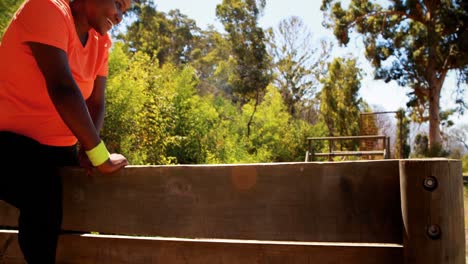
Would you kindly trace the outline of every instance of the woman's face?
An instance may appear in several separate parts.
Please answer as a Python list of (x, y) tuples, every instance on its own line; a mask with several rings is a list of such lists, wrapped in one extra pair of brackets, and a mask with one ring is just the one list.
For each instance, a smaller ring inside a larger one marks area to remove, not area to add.
[(131, 4), (131, 0), (86, 0), (86, 13), (88, 22), (90, 26), (96, 30), (99, 34), (104, 35), (115, 25), (121, 22), (124, 13), (130, 8)]

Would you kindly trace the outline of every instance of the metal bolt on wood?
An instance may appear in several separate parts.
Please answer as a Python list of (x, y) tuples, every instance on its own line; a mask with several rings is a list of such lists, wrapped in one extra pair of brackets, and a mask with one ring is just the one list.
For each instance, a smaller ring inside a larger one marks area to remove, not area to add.
[(438, 186), (438, 182), (437, 180), (434, 176), (430, 176), (425, 179), (424, 180), (423, 185), (425, 190), (433, 192)]
[(441, 230), (439, 226), (437, 225), (430, 225), (427, 230), (427, 233), (430, 238), (434, 240), (436, 240), (440, 238), (441, 236)]

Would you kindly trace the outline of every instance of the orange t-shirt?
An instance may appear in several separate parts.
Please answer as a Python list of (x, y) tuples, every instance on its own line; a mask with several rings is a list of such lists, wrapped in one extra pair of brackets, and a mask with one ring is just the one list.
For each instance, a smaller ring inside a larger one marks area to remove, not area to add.
[(55, 108), (48, 94), (45, 79), (38, 66), (27, 43), (32, 42), (42, 43), (59, 48), (66, 52), (73, 77), (79, 87), (84, 98), (88, 99), (91, 94), (94, 86), (94, 81), (97, 76), (107, 76), (108, 68), (108, 53), (112, 42), (108, 35), (102, 36), (93, 29), (89, 30), (89, 37), (84, 48), (78, 37), (68, 0), (27, 0), (20, 8), (13, 18), (0, 43), (0, 131), (9, 131), (24, 135), (34, 139), (43, 144), (55, 146), (70, 146), (76, 143), (77, 139), (62, 120)]

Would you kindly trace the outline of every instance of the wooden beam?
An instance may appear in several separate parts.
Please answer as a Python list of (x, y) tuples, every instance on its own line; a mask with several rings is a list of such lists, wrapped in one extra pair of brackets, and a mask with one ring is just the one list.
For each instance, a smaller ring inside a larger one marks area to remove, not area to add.
[[(80, 264), (122, 263), (143, 264), (149, 263), (192, 264), (255, 264), (259, 263), (278, 264), (307, 264), (311, 263), (320, 264), (338, 263), (357, 264), (396, 264), (401, 263), (402, 255), (402, 249), (400, 245), (383, 244), (323, 243), (297, 243), (273, 241), (212, 240), (202, 239), (154, 238), (139, 238), (131, 237), (86, 235), (88, 236), (65, 235), (60, 238), (56, 263)], [(24, 262), (16, 242), (16, 234), (5, 234), (0, 232), (0, 247), (7, 236), (13, 244), (4, 256), (0, 256), (0, 263), (23, 264)]]
[[(385, 161), (328, 163), (290, 163), (239, 165), (130, 167), (113, 176), (86, 176), (83, 170), (70, 168), (63, 170), (64, 194), (64, 229), (86, 233), (95, 231), (106, 234), (113, 234), (197, 238), (218, 238), (295, 241), (387, 243), (402, 243), (402, 226), (399, 189), (398, 160)], [(16, 226), (16, 216), (4, 204), (0, 210), (8, 214), (0, 213), (0, 226)]]
[(385, 150), (381, 150), (383, 151), (336, 151), (329, 153), (314, 153), (314, 156), (319, 157), (324, 157), (333, 156), (331, 157), (338, 156), (365, 156), (369, 155), (376, 156), (385, 156)]
[(465, 264), (465, 235), (464, 224), (462, 168), (461, 161), (441, 159), (442, 160), (401, 160), (400, 167), (401, 196), (404, 227), (404, 264)]
[(345, 140), (364, 139), (386, 139), (387, 136), (383, 135), (366, 135), (364, 136), (345, 136), (327, 137), (309, 137), (306, 139), (311, 140)]

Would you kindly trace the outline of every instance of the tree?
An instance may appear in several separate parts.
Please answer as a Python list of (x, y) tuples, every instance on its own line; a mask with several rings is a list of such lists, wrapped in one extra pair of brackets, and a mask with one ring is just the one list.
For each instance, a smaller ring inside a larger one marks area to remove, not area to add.
[(410, 134), (410, 130), (409, 123), (410, 125), (410, 120), (406, 115), (404, 109), (400, 108), (397, 112), (396, 117), (398, 121), (397, 120), (396, 147), (396, 153), (400, 159), (404, 159), (409, 157), (411, 151), (411, 147), (408, 142), (409, 134)]
[[(109, 72), (108, 83), (106, 91), (106, 114), (101, 134), (111, 152), (118, 152), (127, 153), (126, 156), (132, 164), (146, 164), (150, 163), (147, 157), (147, 151), (148, 141), (153, 141), (155, 137), (162, 134), (160, 131), (153, 132), (151, 138), (144, 136), (150, 133), (144, 133), (150, 129), (156, 130), (165, 127), (160, 121), (157, 126), (144, 128), (144, 124), (154, 120), (153, 115), (149, 114), (151, 108), (147, 106), (151, 103), (150, 98), (147, 94), (148, 86), (151, 86), (151, 77), (154, 73), (154, 67), (148, 55), (141, 52), (136, 52), (131, 58), (126, 54), (122, 43), (118, 42), (113, 45), (112, 51), (109, 57)], [(162, 151), (153, 154), (163, 156)]]
[(419, 133), (420, 134), (417, 134), (414, 140), (413, 151), (412, 156), (413, 158), (417, 158), (428, 157), (429, 155), (429, 141), (427, 136), (428, 135)]
[(451, 128), (447, 136), (447, 138), (455, 143), (460, 145), (464, 147), (465, 152), (468, 152), (468, 124), (463, 124), (462, 126), (456, 127)]
[(185, 15), (180, 12), (181, 11), (177, 9), (169, 11), (168, 16), (171, 26), (170, 45), (168, 53), (168, 58), (169, 56), (171, 62), (176, 65), (186, 64), (191, 61), (191, 53), (193, 49), (195, 44), (200, 39), (196, 36), (199, 34), (200, 30), (196, 24), (195, 20), (191, 19)]
[(233, 78), (230, 82), (233, 86), (234, 90), (240, 97), (242, 103), (247, 103), (251, 98), (255, 98), (255, 107), (250, 120), (247, 125), (247, 133), (249, 136), (252, 121), (261, 97), (270, 81), (271, 78), (269, 72), (270, 64), (268, 55), (266, 50), (264, 30), (258, 26), (258, 20), (265, 5), (265, 0), (223, 0), (222, 4), (216, 6), (216, 15), (223, 25), (228, 34), (234, 58), (236, 62)]
[(314, 45), (311, 32), (299, 17), (292, 16), (281, 21), (276, 29), (270, 28), (267, 32), (269, 53), (273, 60), (274, 82), (279, 89), (288, 108), (290, 114), (297, 117), (305, 102), (307, 102), (315, 96), (320, 77), (324, 72), (326, 68), (326, 62), (330, 56), (331, 44), (324, 41), (321, 42), (321, 52)]
[(264, 1), (258, 3), (254, 0), (223, 0), (223, 3), (217, 6), (216, 11), (216, 15), (223, 25), (228, 34), (228, 39), (231, 45), (233, 55), (236, 61), (235, 71), (236, 75), (231, 82), (234, 86), (235, 92), (247, 99), (246, 102), (260, 92), (264, 91), (270, 80), (268, 72), (269, 68), (269, 60), (265, 44), (265, 35), (263, 29), (258, 26), (258, 21), (265, 3)]
[[(254, 119), (252, 132), (250, 137), (245, 137), (246, 147), (249, 152), (250, 162), (280, 162), (303, 161), (306, 150), (306, 137), (318, 135), (321, 131), (317, 127), (313, 127), (309, 124), (299, 119), (295, 119), (288, 113), (287, 108), (277, 87), (270, 85), (267, 87), (265, 95), (258, 108), (257, 114)], [(242, 123), (248, 122), (254, 107), (253, 102), (243, 106), (242, 111)]]
[(464, 155), (462, 158), (462, 162), (463, 172), (464, 176), (468, 175), (468, 154)]
[[(328, 128), (329, 136), (351, 136), (359, 134), (359, 125), (360, 111), (359, 107), (361, 100), (358, 94), (360, 87), (361, 74), (359, 69), (356, 64), (356, 59), (335, 58), (330, 64), (328, 68), (328, 75), (321, 80), (323, 87), (321, 93), (321, 98), (320, 111), (324, 121)], [(347, 147), (351, 148), (353, 145), (348, 144)]]
[[(340, 43), (346, 45), (349, 41), (349, 34), (354, 29), (363, 36), (367, 59), (371, 61), (376, 70), (375, 77), (387, 81), (396, 80), (399, 85), (411, 87), (412, 91), (409, 95), (408, 106), (413, 108), (418, 115), (420, 122), (429, 121), (429, 147), (435, 149), (440, 148), (441, 143), (440, 122), (440, 95), (444, 82), (449, 71), (458, 71), (460, 83), (468, 83), (468, 2), (461, 0), (442, 1), (438, 0), (429, 1), (413, 0), (406, 1), (400, 0), (391, 0), (389, 6), (384, 8), (375, 1), (365, 0), (352, 0), (347, 10), (343, 9), (339, 1), (331, 0), (322, 0), (322, 10), (330, 13), (331, 20), (328, 26), (334, 28), (334, 33)], [(456, 102), (463, 106), (461, 111), (466, 107), (461, 96)]]
[[(360, 106), (361, 114), (360, 112), (359, 129), (359, 135), (365, 136), (366, 135), (377, 135), (381, 133), (379, 124), (384, 122), (379, 122), (379, 114), (373, 114), (377, 111), (380, 111), (375, 109), (365, 101), (361, 101)], [(363, 143), (372, 142), (370, 141), (364, 141), (364, 140), (360, 142)], [(376, 141), (371, 141), (374, 142)]]
[(208, 30), (201, 31), (201, 34), (191, 54), (192, 60), (189, 64), (194, 67), (200, 80), (198, 87), (200, 94), (206, 94), (221, 95), (226, 98), (232, 100), (233, 88), (229, 81), (234, 74), (235, 62), (233, 58), (229, 41), (226, 36), (220, 33), (211, 26)]
[(131, 12), (135, 14), (136, 20), (127, 28), (126, 33), (117, 36), (124, 41), (130, 51), (134, 52), (139, 51), (144, 52), (151, 57), (156, 56), (161, 66), (167, 62), (177, 65), (187, 64), (191, 60), (190, 55), (196, 42), (196, 35), (200, 30), (197, 26), (194, 20), (189, 18), (178, 10), (171, 10), (168, 14), (157, 11), (156, 7), (150, 2), (145, 2), (138, 5)]

